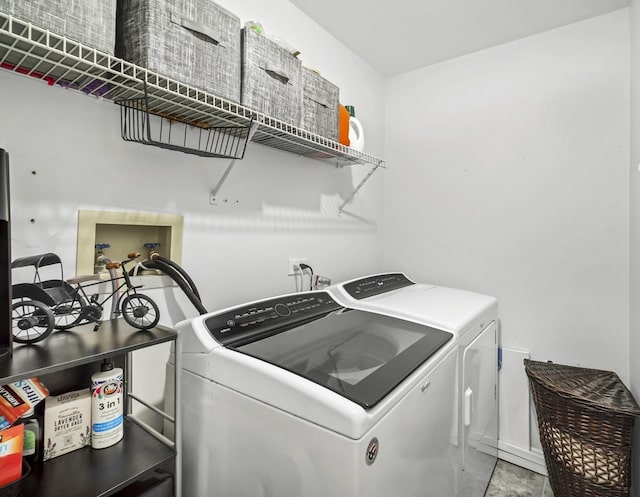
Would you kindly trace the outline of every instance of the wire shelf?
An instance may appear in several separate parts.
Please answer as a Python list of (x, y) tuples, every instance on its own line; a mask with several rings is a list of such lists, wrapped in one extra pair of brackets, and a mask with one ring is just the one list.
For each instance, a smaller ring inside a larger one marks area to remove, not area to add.
[(384, 165), (384, 161), (372, 155), (352, 149), (341, 144), (257, 112), (249, 108), (174, 80), (149, 70), (0, 12), (0, 68), (44, 80), (50, 85), (60, 86), (89, 95), (119, 102), (145, 98), (146, 87), (147, 109), (153, 109), (154, 116), (170, 116), (173, 121), (180, 123), (198, 123), (200, 130), (224, 127), (249, 127), (252, 121), (259, 123), (251, 141), (292, 153), (342, 166), (357, 164), (372, 164), (374, 170)]

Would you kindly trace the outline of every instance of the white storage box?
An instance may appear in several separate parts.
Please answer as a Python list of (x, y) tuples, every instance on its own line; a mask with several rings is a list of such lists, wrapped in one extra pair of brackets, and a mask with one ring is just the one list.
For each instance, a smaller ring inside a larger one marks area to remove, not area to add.
[(11, 15), (57, 34), (77, 41), (96, 49), (112, 54), (114, 53), (116, 30), (116, 0), (0, 0), (0, 11)]
[(237, 16), (209, 0), (119, 0), (118, 4), (116, 53), (119, 57), (168, 77), (236, 102), (240, 101), (240, 21)]
[(301, 61), (293, 55), (289, 51), (272, 40), (250, 28), (245, 27), (242, 31), (242, 104), (266, 115), (293, 125), (297, 127), (301, 125)]
[(43, 440), (44, 452), (43, 460), (47, 460), (91, 444), (91, 393), (89, 388), (63, 394), (45, 399), (44, 428)]

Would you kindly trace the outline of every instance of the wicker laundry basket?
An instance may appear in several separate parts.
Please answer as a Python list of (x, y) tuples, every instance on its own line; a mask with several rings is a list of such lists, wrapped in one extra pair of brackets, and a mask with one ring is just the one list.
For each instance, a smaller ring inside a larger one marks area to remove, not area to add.
[(556, 497), (590, 497), (629, 496), (631, 481), (631, 452), (634, 417), (640, 414), (640, 410), (632, 395), (614, 372), (525, 360), (524, 364), (531, 388), (538, 419), (539, 431), (551, 487)]

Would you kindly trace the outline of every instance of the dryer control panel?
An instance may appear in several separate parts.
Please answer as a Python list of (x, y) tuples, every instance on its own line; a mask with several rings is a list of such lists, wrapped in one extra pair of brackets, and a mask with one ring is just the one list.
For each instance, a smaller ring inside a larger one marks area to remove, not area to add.
[(205, 324), (210, 332), (217, 341), (226, 346), (238, 346), (276, 334), (308, 321), (319, 318), (331, 312), (343, 308), (325, 292), (307, 292), (270, 299), (239, 307), (211, 317), (205, 320)]
[(343, 285), (344, 290), (353, 298), (358, 300), (377, 295), (408, 286), (415, 284), (402, 273), (390, 273), (381, 275), (367, 277), (347, 283)]

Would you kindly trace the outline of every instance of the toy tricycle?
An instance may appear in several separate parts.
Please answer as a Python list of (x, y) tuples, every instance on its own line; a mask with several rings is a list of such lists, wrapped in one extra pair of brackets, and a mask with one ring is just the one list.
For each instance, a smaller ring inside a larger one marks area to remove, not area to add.
[[(18, 283), (12, 285), (12, 328), (13, 340), (18, 343), (35, 343), (48, 337), (55, 330), (66, 330), (86, 322), (95, 322), (94, 332), (100, 327), (105, 302), (116, 297), (114, 315), (121, 315), (129, 325), (141, 330), (149, 329), (157, 325), (160, 316), (158, 306), (150, 297), (136, 291), (142, 286), (134, 286), (124, 266), (139, 257), (138, 253), (128, 254), (129, 259), (121, 262), (108, 262), (106, 268), (110, 270), (110, 279), (100, 279), (99, 275), (81, 276), (64, 281), (62, 262), (58, 255), (51, 252), (17, 259), (10, 264), (12, 269), (32, 266), (35, 270), (32, 283)], [(100, 293), (87, 294), (87, 287), (111, 281), (113, 290), (103, 298)], [(40, 272), (41, 267), (59, 265), (60, 279), (42, 280)], [(115, 269), (123, 267), (122, 276), (115, 275)], [(92, 283), (82, 284), (92, 279)]]

